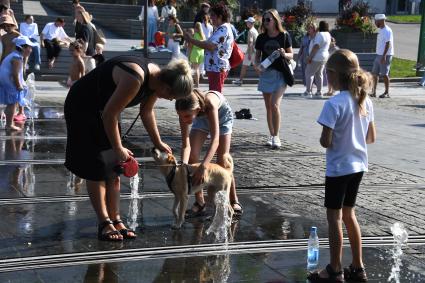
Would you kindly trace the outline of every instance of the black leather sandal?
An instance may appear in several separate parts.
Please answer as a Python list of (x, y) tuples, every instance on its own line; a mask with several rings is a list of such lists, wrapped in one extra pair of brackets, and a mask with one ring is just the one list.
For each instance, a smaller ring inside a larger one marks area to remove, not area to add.
[(344, 273), (342, 270), (338, 272), (334, 271), (330, 264), (329, 263), (326, 267), (326, 273), (327, 271), (329, 277), (328, 278), (324, 278), (320, 277), (320, 271), (315, 271), (308, 274), (307, 279), (308, 279), (312, 282), (327, 283), (341, 283), (345, 282), (344, 279)]
[[(119, 233), (123, 236), (123, 239), (134, 239), (138, 237), (132, 229), (124, 228), (119, 230), (118, 229)], [(120, 224), (124, 222), (120, 219), (117, 219), (112, 222), (114, 226)], [(129, 235), (129, 233), (133, 233), (135, 235), (133, 236)]]
[(355, 268), (351, 265), (348, 267), (344, 268), (344, 276), (347, 281), (362, 282), (367, 282), (368, 280), (365, 268)]
[(200, 205), (196, 200), (193, 205), (193, 206), (198, 208), (198, 210), (196, 212), (191, 209), (193, 208), (188, 209), (185, 214), (185, 218), (194, 218), (204, 216), (206, 215), (206, 204), (202, 205)]
[[(241, 204), (239, 202), (235, 201), (231, 201), (230, 203), (232, 207), (234, 212), (234, 216), (236, 217), (240, 217), (243, 213), (243, 209)], [(235, 205), (238, 205), (240, 208), (235, 209), (233, 206)]]
[(118, 242), (124, 240), (121, 238), (111, 238), (111, 236), (116, 235), (120, 235), (120, 232), (116, 230), (115, 231), (111, 231), (104, 233), (103, 234), (103, 230), (106, 226), (110, 225), (114, 225), (112, 221), (108, 219), (98, 225), (98, 240), (105, 241)]

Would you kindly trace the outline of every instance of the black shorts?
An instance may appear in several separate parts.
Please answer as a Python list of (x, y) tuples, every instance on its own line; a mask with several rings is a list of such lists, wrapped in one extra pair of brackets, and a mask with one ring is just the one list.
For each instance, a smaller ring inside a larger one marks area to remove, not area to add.
[(358, 191), (364, 172), (360, 172), (347, 175), (335, 177), (326, 177), (325, 186), (325, 200), (324, 207), (332, 209), (341, 209), (342, 206), (353, 207), (355, 206), (356, 199)]

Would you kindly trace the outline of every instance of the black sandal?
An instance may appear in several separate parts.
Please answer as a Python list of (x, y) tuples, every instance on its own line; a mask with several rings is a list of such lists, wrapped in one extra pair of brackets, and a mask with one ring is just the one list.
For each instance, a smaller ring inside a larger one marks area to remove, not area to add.
[[(344, 282), (344, 273), (342, 270), (338, 272), (334, 271), (330, 264), (328, 264), (325, 269), (328, 274), (329, 278), (324, 278), (320, 277), (320, 271), (315, 271), (308, 274), (307, 279), (308, 279), (312, 282), (329, 283), (340, 283)], [(337, 278), (341, 275), (342, 279)]]
[(365, 268), (355, 268), (351, 265), (348, 267), (344, 268), (344, 276), (347, 281), (363, 282), (367, 282), (368, 280)]
[[(234, 216), (236, 217), (240, 217), (243, 213), (243, 209), (241, 204), (239, 202), (235, 201), (231, 201), (230, 203), (231, 203), (232, 208), (234, 212)], [(236, 208), (233, 208), (234, 205), (237, 205), (241, 208), (234, 209)]]
[[(119, 233), (123, 236), (123, 239), (133, 239), (137, 238), (137, 235), (136, 235), (134, 230), (126, 228), (124, 228), (119, 230), (118, 229)], [(117, 219), (112, 222), (114, 226), (120, 224), (124, 222), (120, 219)], [(134, 235), (135, 236), (130, 236), (129, 233), (133, 233)]]
[(204, 216), (206, 215), (206, 204), (202, 205), (200, 205), (196, 200), (193, 205), (194, 206), (198, 208), (198, 209), (196, 212), (191, 209), (193, 208), (188, 209), (185, 214), (185, 218), (194, 218)]
[(112, 221), (108, 219), (98, 225), (98, 240), (104, 241), (108, 241), (115, 242), (121, 241), (124, 239), (116, 238), (111, 238), (111, 236), (116, 235), (120, 235), (120, 232), (116, 230), (115, 231), (111, 231), (104, 233), (103, 234), (103, 230), (106, 226), (110, 225), (114, 225)]

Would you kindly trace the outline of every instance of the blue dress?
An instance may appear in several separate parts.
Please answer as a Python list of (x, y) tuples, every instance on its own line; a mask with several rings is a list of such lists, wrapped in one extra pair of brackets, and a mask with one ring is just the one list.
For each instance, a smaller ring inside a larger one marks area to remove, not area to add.
[(28, 89), (25, 83), (23, 76), (23, 68), (22, 66), (19, 75), (19, 80), (21, 84), (24, 88), (22, 91), (18, 90), (13, 80), (12, 73), (12, 60), (16, 59), (21, 61), (23, 67), (23, 56), (17, 51), (12, 52), (12, 53), (5, 57), (0, 67), (0, 104), (8, 105), (18, 103), (22, 106), (26, 106), (26, 101), (25, 99), (28, 93)]

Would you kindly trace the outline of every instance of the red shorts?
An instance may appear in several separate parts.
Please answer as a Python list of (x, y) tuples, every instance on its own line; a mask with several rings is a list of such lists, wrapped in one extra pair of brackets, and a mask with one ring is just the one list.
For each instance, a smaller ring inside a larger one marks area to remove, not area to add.
[(208, 79), (209, 83), (209, 90), (213, 90), (222, 93), (224, 82), (227, 77), (228, 73), (229, 72), (207, 72)]

